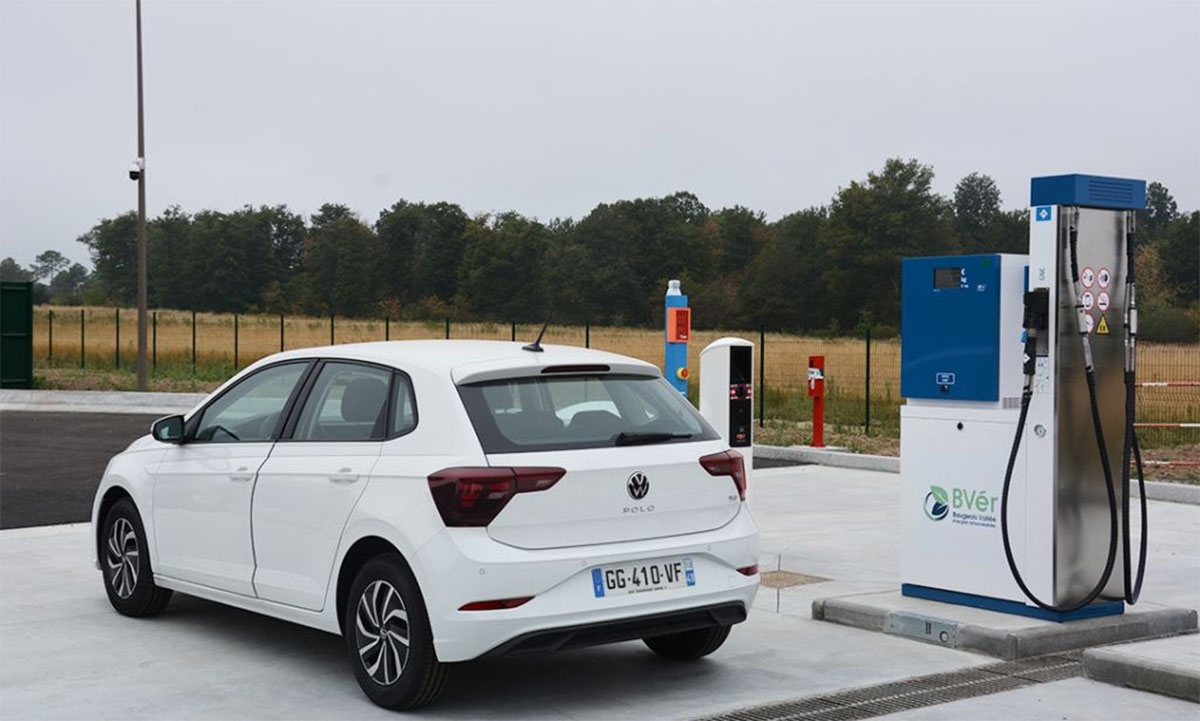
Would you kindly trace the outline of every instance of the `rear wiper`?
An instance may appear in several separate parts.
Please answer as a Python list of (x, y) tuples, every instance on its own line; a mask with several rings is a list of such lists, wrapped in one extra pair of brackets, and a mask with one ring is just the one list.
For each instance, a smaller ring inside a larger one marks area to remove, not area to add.
[(620, 432), (615, 438), (615, 445), (620, 446), (647, 444), (662, 442), (671, 440), (691, 438), (692, 434), (688, 433), (652, 432), (635, 433), (628, 432)]

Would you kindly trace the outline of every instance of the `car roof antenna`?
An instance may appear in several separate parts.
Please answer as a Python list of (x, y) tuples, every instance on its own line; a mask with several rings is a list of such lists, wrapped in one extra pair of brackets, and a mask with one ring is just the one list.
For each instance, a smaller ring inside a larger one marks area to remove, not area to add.
[(532, 343), (522, 346), (522, 350), (533, 352), (543, 352), (544, 350), (541, 345), (541, 342), (550, 322), (551, 318), (548, 317), (537, 337)]

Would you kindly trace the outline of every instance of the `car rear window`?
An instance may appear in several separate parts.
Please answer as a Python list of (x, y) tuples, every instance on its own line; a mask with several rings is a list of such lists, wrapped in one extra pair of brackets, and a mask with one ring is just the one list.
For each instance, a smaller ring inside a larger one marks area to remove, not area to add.
[(689, 403), (663, 379), (644, 376), (608, 374), (526, 377), (464, 385), (458, 389), (485, 453), (508, 453), (711, 440), (720, 437)]

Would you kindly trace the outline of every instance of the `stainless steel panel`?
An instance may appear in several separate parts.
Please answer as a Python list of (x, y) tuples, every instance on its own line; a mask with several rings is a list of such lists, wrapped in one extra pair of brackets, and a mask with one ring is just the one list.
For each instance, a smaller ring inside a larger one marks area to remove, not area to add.
[[(1078, 601), (1097, 583), (1105, 565), (1110, 537), (1109, 503), (1093, 425), (1085, 375), (1083, 351), (1076, 324), (1068, 242), (1069, 209), (1063, 208), (1060, 217), (1058, 265), (1058, 307), (1056, 315), (1057, 364), (1055, 382), (1056, 413), (1055, 604)], [(1126, 276), (1123, 210), (1079, 209), (1077, 249), (1080, 273), (1090, 268), (1095, 277), (1091, 289), (1094, 305), (1089, 312), (1099, 327), (1102, 316), (1108, 327), (1107, 335), (1094, 330), (1089, 336), (1096, 373), (1098, 405), (1117, 498), (1119, 502), (1124, 418), (1123, 345), (1124, 280)], [(1119, 599), (1124, 588), (1120, 541), (1118, 537), (1117, 557), (1104, 596)], [(1099, 293), (1108, 293), (1108, 310), (1098, 311)], [(1109, 272), (1108, 287), (1100, 288), (1102, 268)]]
[(948, 620), (916, 614), (894, 612), (889, 614), (887, 633), (911, 638), (953, 648), (957, 646), (957, 623)]

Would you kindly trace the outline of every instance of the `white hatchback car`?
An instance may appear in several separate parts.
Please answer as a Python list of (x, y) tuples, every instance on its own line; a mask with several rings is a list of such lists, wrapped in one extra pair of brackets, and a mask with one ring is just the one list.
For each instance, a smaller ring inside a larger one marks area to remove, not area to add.
[(175, 590), (343, 635), (356, 678), (369, 699), (387, 708), (411, 709), (432, 701), (444, 686), (450, 664), (484, 656), (523, 655), (636, 639), (664, 657), (685, 660), (711, 654), (746, 616), (758, 586), (756, 527), (745, 504), (746, 476), (743, 460), (649, 363), (609, 353), (555, 345), (532, 352), (515, 343), (468, 341), (403, 341), (296, 350), (270, 356), (241, 371), (185, 416), (166, 417), (107, 465), (91, 514), (107, 596), (118, 613), (140, 617), (160, 612)]

